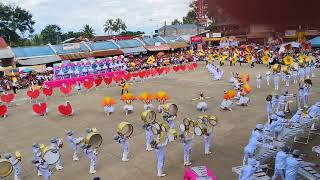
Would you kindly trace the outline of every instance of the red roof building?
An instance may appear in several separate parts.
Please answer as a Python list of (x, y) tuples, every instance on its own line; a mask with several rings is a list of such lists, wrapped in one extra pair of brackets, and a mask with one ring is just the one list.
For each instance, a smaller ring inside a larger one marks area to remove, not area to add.
[(127, 35), (111, 35), (109, 36), (95, 36), (94, 38), (90, 39), (95, 42), (100, 41), (117, 40), (115, 41), (125, 40), (129, 40), (134, 38), (133, 36)]

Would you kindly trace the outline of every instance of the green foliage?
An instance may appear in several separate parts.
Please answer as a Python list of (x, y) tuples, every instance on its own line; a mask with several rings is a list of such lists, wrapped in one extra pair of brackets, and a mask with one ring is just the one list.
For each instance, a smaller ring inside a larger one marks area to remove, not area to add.
[(177, 19), (173, 19), (175, 20), (170, 24), (173, 25), (179, 25), (183, 23)]
[(21, 39), (21, 35), (22, 35), (27, 32), (30, 33), (34, 32), (33, 26), (35, 23), (32, 18), (32, 15), (27, 11), (17, 6), (13, 6), (9, 5), (9, 6), (0, 3), (0, 36), (4, 37), (7, 42), (12, 46), (16, 46), (20, 44)]
[(94, 31), (95, 31), (90, 25), (86, 24), (83, 28), (81, 32), (83, 33), (81, 35), (85, 38), (89, 38), (87, 39), (93, 38), (95, 34)]
[(121, 35), (137, 36), (145, 34), (144, 32), (138, 31), (135, 32), (131, 31), (124, 31), (120, 33), (122, 34)]
[(61, 42), (61, 38), (62, 32), (61, 34), (61, 29), (58, 25), (54, 25), (54, 24), (52, 25), (48, 25), (41, 31), (41, 35), (43, 40), (43, 43), (46, 44), (50, 43), (53, 44), (57, 44)]
[(107, 32), (109, 35), (113, 33), (114, 32), (118, 33), (119, 35), (121, 31), (126, 31), (127, 29), (127, 27), (125, 23), (119, 18), (118, 18), (114, 20), (112, 19), (110, 19), (106, 20), (106, 21), (104, 25), (104, 32)]

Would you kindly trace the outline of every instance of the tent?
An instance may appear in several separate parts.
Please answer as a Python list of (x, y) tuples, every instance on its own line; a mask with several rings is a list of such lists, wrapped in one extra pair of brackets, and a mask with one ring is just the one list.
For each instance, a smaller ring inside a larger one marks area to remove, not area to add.
[(300, 43), (296, 42), (291, 42), (289, 43), (285, 43), (280, 45), (280, 49), (279, 52), (281, 53), (285, 52), (285, 46), (289, 45), (290, 43), (292, 47), (295, 48), (300, 48)]
[(308, 41), (310, 42), (312, 47), (315, 48), (319, 48), (320, 46), (320, 36), (318, 36)]

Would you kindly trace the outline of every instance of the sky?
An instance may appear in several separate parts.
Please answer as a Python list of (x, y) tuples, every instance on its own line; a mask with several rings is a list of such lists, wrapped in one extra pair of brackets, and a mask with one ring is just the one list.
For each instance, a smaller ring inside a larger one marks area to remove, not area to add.
[(105, 34), (103, 31), (103, 25), (106, 20), (112, 18), (121, 18), (127, 25), (127, 30), (134, 31), (140, 30), (148, 34), (164, 25), (164, 21), (170, 22), (176, 18), (182, 20), (182, 17), (187, 14), (189, 3), (193, 0), (0, 0), (0, 2), (17, 5), (30, 11), (33, 16), (36, 23), (34, 27), (36, 32), (37, 33), (41, 32), (45, 25), (50, 24), (56, 24), (60, 26), (63, 32), (72, 31), (80, 31), (85, 23), (94, 27), (96, 35), (101, 35)]

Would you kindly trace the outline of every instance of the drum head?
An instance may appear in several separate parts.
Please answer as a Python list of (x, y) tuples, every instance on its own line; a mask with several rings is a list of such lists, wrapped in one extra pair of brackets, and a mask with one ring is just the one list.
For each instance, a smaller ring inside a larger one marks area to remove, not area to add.
[(128, 137), (132, 135), (133, 131), (133, 125), (131, 123), (127, 122), (122, 122), (118, 125), (117, 130), (118, 134), (124, 135), (124, 136)]
[(185, 126), (189, 126), (190, 124), (190, 119), (189, 118), (185, 118), (183, 119), (183, 123)]
[(194, 133), (195, 131), (195, 127), (191, 125), (189, 125), (189, 131), (190, 133)]
[(148, 110), (149, 111), (144, 111), (141, 115), (141, 119), (145, 122), (149, 124), (153, 123), (156, 119), (156, 113), (154, 111)]
[(92, 146), (93, 148), (97, 148), (101, 146), (102, 142), (102, 136), (99, 134), (93, 134), (90, 138), (88, 142), (88, 145)]
[(156, 123), (152, 126), (158, 131), (162, 129), (161, 128), (160, 124)]
[(201, 127), (197, 126), (194, 128), (194, 131), (195, 135), (200, 136), (203, 134)]
[(181, 132), (185, 132), (186, 128), (185, 124), (180, 124), (180, 126), (179, 127)]
[(58, 150), (54, 149), (48, 149), (48, 150), (44, 152), (43, 158), (49, 165), (53, 165), (54, 164), (60, 159), (60, 154)]
[(11, 162), (5, 159), (0, 159), (0, 177), (5, 177), (9, 176), (12, 172), (13, 171), (13, 167), (11, 163), (9, 163)]
[(168, 113), (171, 115), (176, 115), (178, 110), (178, 108), (176, 104), (172, 104), (169, 106)]

